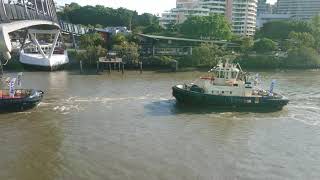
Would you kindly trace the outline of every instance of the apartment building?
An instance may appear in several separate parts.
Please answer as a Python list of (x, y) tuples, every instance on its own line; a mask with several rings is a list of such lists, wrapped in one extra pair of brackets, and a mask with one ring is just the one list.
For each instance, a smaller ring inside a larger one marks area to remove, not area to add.
[(297, 19), (306, 20), (310, 19), (314, 16), (319, 14), (320, 12), (320, 0), (278, 0), (277, 7), (277, 14), (290, 14), (292, 18)]
[(162, 14), (162, 16), (160, 19), (160, 24), (164, 27), (168, 24), (178, 24), (184, 22), (188, 16), (207, 16), (211, 13), (225, 15), (232, 25), (233, 32), (240, 35), (252, 36), (255, 32), (256, 23), (257, 7), (257, 0), (177, 0), (177, 7), (173, 9)]
[(170, 10), (163, 13), (161, 18), (160, 19), (160, 25), (164, 27), (165, 27), (170, 24), (178, 24), (182, 23), (190, 16), (208, 16), (210, 12), (210, 10), (203, 8), (199, 5), (199, 0), (177, 0), (176, 3), (176, 8)]

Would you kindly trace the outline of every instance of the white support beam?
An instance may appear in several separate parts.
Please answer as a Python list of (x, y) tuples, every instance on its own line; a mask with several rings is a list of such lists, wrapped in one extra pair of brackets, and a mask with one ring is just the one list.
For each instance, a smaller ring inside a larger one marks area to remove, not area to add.
[(61, 31), (57, 29), (51, 30), (44, 30), (32, 29), (28, 29), (29, 34), (30, 33), (39, 34), (58, 34), (56, 33)]
[(32, 40), (36, 45), (38, 48), (38, 49), (43, 57), (43, 58), (47, 59), (47, 57), (43, 51), (39, 43), (35, 37), (36, 36), (32, 33), (29, 33), (29, 35), (30, 35)]
[(48, 59), (52, 59), (51, 58), (54, 52), (54, 50), (56, 46), (58, 39), (60, 35), (60, 31), (59, 30), (56, 34), (51, 48), (50, 53), (48, 57)]
[(37, 20), (24, 20), (22, 21), (17, 21), (9, 23), (4, 23), (0, 24), (0, 53), (4, 53), (3, 54), (6, 60), (11, 58), (10, 52), (11, 54), (12, 48), (12, 46), (10, 38), (9, 33), (12, 32), (22, 29), (38, 25), (48, 25), (54, 28), (60, 29), (60, 28), (59, 24), (56, 23), (51, 21)]

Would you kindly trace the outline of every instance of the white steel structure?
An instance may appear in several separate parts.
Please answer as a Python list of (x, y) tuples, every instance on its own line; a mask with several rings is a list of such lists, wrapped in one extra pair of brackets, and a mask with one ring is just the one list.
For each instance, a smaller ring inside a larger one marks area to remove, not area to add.
[[(69, 63), (68, 55), (66, 50), (57, 47), (59, 37), (61, 36), (60, 30), (41, 30), (29, 29), (28, 31), (28, 35), (31, 39), (31, 43), (27, 44), (23, 44), (21, 49), (20, 56), (20, 62), (25, 65), (39, 69), (44, 70), (48, 70), (50, 71), (58, 69), (60, 67)], [(39, 34), (47, 34), (55, 36), (52, 43), (40, 43), (37, 38), (38, 33)]]
[(304, 20), (306, 20), (310, 19), (314, 16), (319, 14), (320, 12), (320, 0), (278, 0), (277, 7), (277, 13), (280, 14), (290, 14), (292, 18)]

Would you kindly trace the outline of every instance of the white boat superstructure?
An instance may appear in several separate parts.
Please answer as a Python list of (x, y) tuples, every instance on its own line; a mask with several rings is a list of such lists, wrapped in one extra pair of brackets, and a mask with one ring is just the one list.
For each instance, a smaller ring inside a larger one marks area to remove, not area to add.
[[(207, 94), (217, 95), (222, 96), (233, 96), (246, 97), (261, 96), (261, 90), (257, 89), (256, 84), (256, 80), (252, 81), (249, 81), (249, 77), (242, 70), (240, 64), (233, 64), (228, 62), (226, 63), (218, 63), (218, 65), (209, 71), (210, 75), (209, 77), (202, 77), (203, 83), (202, 87)], [(268, 92), (263, 92), (266, 93)]]
[[(69, 62), (67, 51), (61, 47), (61, 43), (57, 42), (60, 36), (61, 35), (60, 30), (37, 30), (29, 29), (28, 31), (28, 35), (31, 39), (31, 43), (25, 44), (23, 44), (23, 45), (20, 52), (20, 62), (25, 65), (45, 70), (55, 70), (64, 65), (68, 64)], [(42, 41), (40, 44), (37, 38), (37, 34), (43, 34), (41, 35), (47, 34), (55, 36), (52, 43), (43, 43)]]

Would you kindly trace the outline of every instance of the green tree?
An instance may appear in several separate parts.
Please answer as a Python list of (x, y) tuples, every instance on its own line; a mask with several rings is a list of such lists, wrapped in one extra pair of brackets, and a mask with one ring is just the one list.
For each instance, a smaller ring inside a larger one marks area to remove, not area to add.
[(95, 33), (91, 34), (86, 34), (80, 37), (80, 44), (81, 48), (85, 48), (84, 49), (88, 47), (95, 46), (100, 46), (98, 45), (102, 46), (104, 44), (104, 40), (102, 36), (98, 33)]
[(265, 24), (264, 25), (257, 33), (256, 36), (256, 38), (267, 38), (275, 40), (282, 40), (287, 39), (289, 35), (292, 31), (297, 32), (306, 32), (310, 33), (312, 30), (312, 29), (309, 22), (303, 21), (289, 21), (285, 20), (287, 21), (272, 21)]
[(127, 37), (122, 34), (116, 34), (118, 35), (114, 35), (112, 38), (112, 44), (115, 45), (120, 45), (127, 42)]
[(241, 51), (246, 53), (247, 52), (251, 50), (254, 45), (254, 42), (252, 37), (245, 37), (241, 39), (240, 47)]
[(85, 25), (94, 24), (92, 25), (99, 24), (104, 27), (111, 26), (125, 26), (134, 28), (138, 26), (148, 26), (152, 24), (158, 24), (158, 17), (147, 13), (140, 15), (135, 11), (133, 11), (123, 8), (114, 9), (99, 5), (95, 6), (81, 6), (76, 3), (71, 3), (70, 5), (65, 7), (63, 11), (58, 14), (60, 19), (67, 21), (69, 21), (74, 24), (80, 24)]
[(101, 57), (102, 57), (106, 55), (106, 49), (100, 46), (100, 45), (98, 46), (91, 46), (85, 47), (87, 48), (83, 50), (79, 50), (76, 54), (76, 59), (80, 61), (82, 61), (87, 64), (93, 64)]
[(89, 64), (95, 63), (99, 58), (100, 57), (102, 57), (106, 55), (106, 50), (107, 49), (103, 48), (104, 41), (103, 37), (99, 34), (98, 33), (94, 33), (92, 34), (88, 34), (81, 36), (80, 41), (80, 47), (83, 49), (77, 53), (77, 59)]
[(192, 61), (191, 65), (196, 66), (215, 66), (220, 60), (224, 60), (223, 59), (222, 57), (226, 54), (225, 53), (219, 46), (205, 43), (200, 46), (193, 49)]
[(119, 57), (122, 57), (124, 62), (131, 64), (137, 63), (139, 60), (139, 47), (136, 43), (132, 42), (124, 42), (124, 43), (116, 45), (113, 46), (113, 51), (115, 51)]
[(158, 24), (150, 24), (152, 25), (147, 26), (143, 29), (143, 33), (146, 34), (150, 34), (159, 33), (165, 30)]
[(219, 39), (228, 40), (232, 38), (231, 26), (223, 15), (212, 14), (209, 16), (193, 16), (188, 18), (185, 22), (181, 24), (180, 29), (181, 33), (187, 36), (191, 37), (200, 38), (200, 37), (212, 39)]
[(264, 53), (276, 50), (276, 43), (270, 39), (266, 38), (262, 38), (264, 39), (261, 39), (254, 43), (254, 50), (260, 53)]
[(312, 32), (312, 34), (315, 40), (315, 45), (318, 50), (320, 49), (320, 15), (316, 15), (318, 16), (314, 16), (311, 22)]
[(309, 33), (303, 32), (304, 33), (291, 32), (289, 36), (289, 39), (287, 45), (287, 49), (298, 48), (305, 47), (309, 47), (314, 48), (315, 44), (315, 40), (313, 36)]
[(288, 53), (288, 57), (285, 61), (285, 65), (288, 67), (301, 68), (308, 68), (319, 67), (320, 63), (320, 57), (316, 50), (310, 47), (300, 47), (298, 48), (290, 49)]

